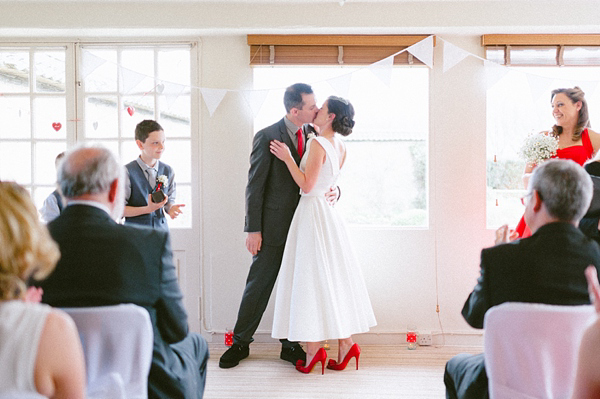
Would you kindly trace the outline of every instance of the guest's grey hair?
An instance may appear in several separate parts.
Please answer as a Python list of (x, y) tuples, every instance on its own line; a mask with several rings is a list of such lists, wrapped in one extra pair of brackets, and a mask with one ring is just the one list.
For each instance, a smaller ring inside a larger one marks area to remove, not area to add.
[(588, 173), (580, 166), (573, 161), (569, 160), (564, 160), (556, 159), (547, 161), (536, 168), (529, 182), (529, 193), (531, 194), (534, 190), (538, 192), (550, 216), (564, 222), (579, 222), (589, 207), (591, 201), (593, 190), (593, 183)]
[(108, 149), (99, 145), (88, 145), (84, 144), (78, 146), (67, 152), (64, 158), (60, 164), (57, 172), (58, 184), (63, 195), (67, 198), (75, 198), (87, 194), (94, 194), (106, 192), (110, 189), (110, 185), (117, 179), (121, 177), (122, 169), (112, 152)]

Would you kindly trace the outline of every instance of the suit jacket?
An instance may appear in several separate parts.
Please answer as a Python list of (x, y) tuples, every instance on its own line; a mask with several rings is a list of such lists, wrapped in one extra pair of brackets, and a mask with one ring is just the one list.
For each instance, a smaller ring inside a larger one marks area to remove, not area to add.
[(246, 195), (246, 203), (245, 232), (261, 232), (263, 241), (266, 245), (284, 245), (292, 218), (300, 197), (300, 191), (298, 186), (294, 181), (285, 163), (278, 159), (270, 153), (269, 145), (272, 140), (277, 140), (285, 143), (289, 147), (295, 162), (299, 164), (300, 158), (288, 133), (284, 119), (257, 132), (253, 141), (253, 146), (250, 158), (250, 165)]
[(482, 250), (481, 256), (481, 274), (475, 287), (465, 303), (462, 312), (466, 321), (475, 328), (483, 328), (483, 321), (486, 311), (493, 306), (506, 302), (525, 302), (564, 305), (578, 305), (590, 303), (584, 271), (589, 264), (600, 267), (600, 248), (597, 243), (589, 239), (578, 229), (567, 223), (551, 223), (541, 227), (530, 237)]
[(45, 280), (36, 284), (43, 288), (43, 302), (56, 307), (78, 307), (112, 305), (122, 303), (134, 303), (148, 310), (153, 326), (154, 345), (151, 375), (159, 375), (167, 381), (159, 381), (160, 385), (168, 385), (170, 378), (178, 384), (178, 374), (184, 372), (184, 363), (168, 344), (184, 340), (188, 333), (187, 317), (182, 301), (182, 294), (177, 282), (168, 233), (144, 227), (120, 225), (113, 221), (106, 212), (93, 206), (81, 205), (70, 205), (48, 227), (53, 238), (60, 246), (61, 257), (53, 273)]

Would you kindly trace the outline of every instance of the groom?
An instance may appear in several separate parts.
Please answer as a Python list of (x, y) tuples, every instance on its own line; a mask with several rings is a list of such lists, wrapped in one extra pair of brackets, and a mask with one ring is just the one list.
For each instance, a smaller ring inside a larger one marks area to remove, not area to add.
[[(240, 361), (249, 355), (249, 345), (266, 308), (279, 271), (289, 227), (300, 197), (299, 188), (294, 181), (285, 164), (277, 159), (270, 152), (269, 147), (271, 140), (278, 140), (287, 144), (295, 161), (299, 164), (306, 145), (306, 138), (302, 126), (313, 122), (319, 110), (311, 86), (301, 83), (296, 83), (286, 89), (284, 96), (285, 117), (278, 122), (259, 131), (254, 137), (246, 193), (246, 214), (244, 231), (247, 232), (246, 245), (253, 258), (242, 298), (234, 331), (233, 345), (221, 357), (218, 365), (222, 368), (236, 367)], [(300, 344), (282, 339), (281, 359), (289, 361), (295, 365), (298, 359), (305, 360), (306, 355)]]

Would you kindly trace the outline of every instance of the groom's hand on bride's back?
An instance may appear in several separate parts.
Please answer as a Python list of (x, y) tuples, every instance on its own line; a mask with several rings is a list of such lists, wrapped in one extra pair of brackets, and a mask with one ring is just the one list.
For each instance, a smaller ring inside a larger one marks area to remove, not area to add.
[(247, 234), (246, 242), (246, 246), (249, 252), (254, 256), (261, 250), (262, 240), (262, 236), (261, 232), (252, 232)]
[(341, 189), (340, 191), (339, 186), (333, 186), (335, 187), (331, 187), (329, 191), (325, 193), (325, 196), (328, 203), (332, 206), (336, 204), (341, 194)]

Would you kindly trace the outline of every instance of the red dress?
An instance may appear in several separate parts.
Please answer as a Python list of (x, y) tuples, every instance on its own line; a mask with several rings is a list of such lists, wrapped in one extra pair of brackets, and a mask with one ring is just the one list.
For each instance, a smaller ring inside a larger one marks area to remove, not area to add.
[[(572, 146), (560, 149), (557, 150), (557, 154), (552, 158), (567, 159), (572, 160), (583, 166), (584, 163), (591, 158), (594, 151), (591, 142), (587, 128), (582, 133), (582, 145)], [(518, 234), (520, 238), (528, 237), (531, 236), (531, 232), (527, 225), (523, 216), (520, 220), (515, 230)]]

